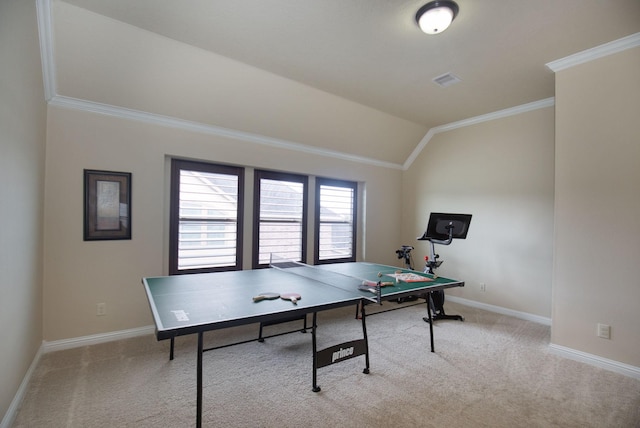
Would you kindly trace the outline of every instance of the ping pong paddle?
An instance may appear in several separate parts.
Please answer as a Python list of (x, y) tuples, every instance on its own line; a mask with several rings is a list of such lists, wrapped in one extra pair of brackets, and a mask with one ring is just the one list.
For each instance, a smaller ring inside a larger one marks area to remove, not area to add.
[(253, 301), (256, 302), (263, 300), (271, 300), (276, 299), (280, 297), (280, 294), (276, 293), (269, 292), (265, 292), (253, 297)]
[(293, 304), (297, 304), (297, 301), (301, 299), (301, 295), (297, 293), (284, 293), (280, 295), (281, 298), (285, 300), (290, 300)]
[(377, 292), (378, 291), (374, 288), (371, 288), (364, 284), (363, 284), (358, 287), (359, 290), (366, 291), (376, 294)]
[[(378, 285), (378, 282), (374, 281), (367, 280), (363, 280), (361, 285), (374, 287)], [(392, 286), (395, 284), (392, 282), (379, 282), (379, 283), (381, 287), (388, 286)]]

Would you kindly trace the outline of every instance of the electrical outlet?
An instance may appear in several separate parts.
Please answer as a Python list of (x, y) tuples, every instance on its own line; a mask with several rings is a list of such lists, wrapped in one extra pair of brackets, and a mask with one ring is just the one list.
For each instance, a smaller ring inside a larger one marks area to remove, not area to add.
[(608, 325), (598, 323), (597, 326), (597, 336), (601, 338), (610, 339), (611, 329), (612, 328)]
[(106, 315), (106, 303), (99, 303), (97, 304), (97, 308), (96, 315), (98, 316), (102, 316)]
[(486, 284), (484, 283), (480, 283), (480, 291), (482, 292), (486, 292)]

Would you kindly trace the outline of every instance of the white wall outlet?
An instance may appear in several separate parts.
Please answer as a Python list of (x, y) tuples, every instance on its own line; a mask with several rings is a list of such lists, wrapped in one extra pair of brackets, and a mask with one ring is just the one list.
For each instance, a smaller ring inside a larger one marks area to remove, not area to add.
[(106, 315), (106, 303), (99, 303), (97, 304), (97, 308), (96, 315), (98, 316), (102, 316)]
[(611, 329), (612, 328), (608, 325), (598, 323), (597, 326), (597, 336), (602, 338), (609, 339), (610, 339)]
[(486, 292), (486, 285), (487, 284), (483, 283), (478, 284), (480, 285), (480, 291), (482, 292)]

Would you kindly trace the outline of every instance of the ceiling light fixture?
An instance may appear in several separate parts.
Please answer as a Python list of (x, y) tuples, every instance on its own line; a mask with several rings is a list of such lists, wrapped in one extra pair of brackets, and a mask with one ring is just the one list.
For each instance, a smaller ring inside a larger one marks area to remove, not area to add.
[(446, 30), (457, 15), (459, 10), (457, 3), (447, 0), (436, 0), (428, 3), (421, 7), (417, 12), (416, 17), (416, 21), (422, 31), (428, 34), (438, 34)]

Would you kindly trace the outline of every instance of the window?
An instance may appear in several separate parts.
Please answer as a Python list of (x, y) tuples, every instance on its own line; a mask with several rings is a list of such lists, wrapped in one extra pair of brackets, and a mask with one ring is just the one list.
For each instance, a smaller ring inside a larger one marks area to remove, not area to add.
[(357, 183), (351, 182), (318, 178), (316, 184), (315, 257), (315, 264), (345, 261), (355, 261), (356, 223), (356, 203)]
[(169, 274), (205, 272), (242, 269), (242, 211), (244, 170), (242, 168), (178, 160), (173, 160), (171, 182), (170, 251)]
[[(308, 183), (309, 176), (275, 171), (255, 170), (253, 183), (244, 183), (245, 169), (241, 167), (175, 159), (171, 163), (171, 181), (169, 239), (169, 275), (243, 269), (243, 214), (251, 216), (253, 228), (251, 247), (245, 256), (251, 255), (251, 264), (254, 269), (268, 266), (272, 255), (306, 263), (308, 251), (314, 250), (313, 264), (355, 261), (356, 253), (357, 183), (326, 178), (315, 178), (315, 215), (312, 221), (308, 213), (309, 195)], [(245, 191), (250, 191), (254, 200), (252, 209), (244, 208)], [(313, 243), (307, 241), (308, 227), (313, 220), (314, 236)]]
[(254, 235), (253, 268), (264, 267), (268, 266), (271, 253), (276, 254), (280, 257), (297, 261), (306, 261), (307, 184), (307, 177), (291, 174), (263, 171), (255, 171), (254, 200)]

